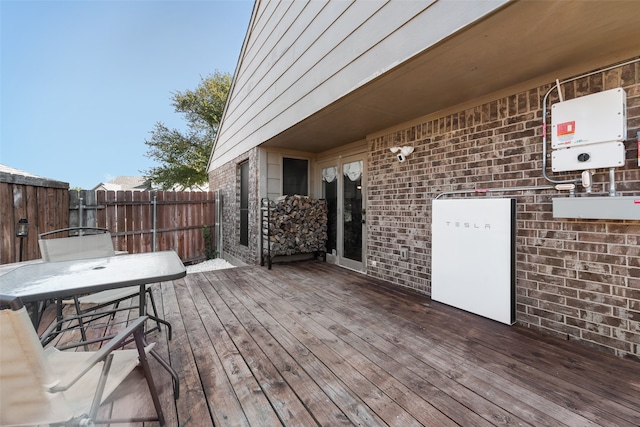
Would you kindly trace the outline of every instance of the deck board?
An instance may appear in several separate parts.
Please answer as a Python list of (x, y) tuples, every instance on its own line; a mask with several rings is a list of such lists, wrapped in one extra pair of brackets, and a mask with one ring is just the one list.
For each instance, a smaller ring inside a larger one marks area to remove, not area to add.
[[(173, 325), (173, 339), (168, 341), (166, 329), (149, 334), (149, 341), (157, 341), (157, 351), (175, 367), (181, 379), (180, 398), (174, 401), (170, 376), (152, 361), (168, 426), (398, 426), (493, 425), (640, 426), (640, 363), (515, 326), (511, 327), (431, 301), (428, 297), (393, 287), (382, 281), (326, 263), (309, 261), (274, 265), (271, 270), (256, 266), (189, 274), (183, 279), (155, 285), (154, 293), (159, 312)], [(142, 379), (134, 378), (129, 386), (117, 391), (103, 408), (103, 413), (146, 415), (154, 412)]]

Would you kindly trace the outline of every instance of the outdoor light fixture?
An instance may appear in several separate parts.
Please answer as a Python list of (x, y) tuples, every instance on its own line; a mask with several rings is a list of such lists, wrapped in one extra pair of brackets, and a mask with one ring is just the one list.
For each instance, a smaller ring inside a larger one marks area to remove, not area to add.
[(23, 239), (28, 236), (29, 223), (26, 218), (21, 218), (18, 222), (16, 226), (16, 237), (20, 238), (19, 258), (19, 262), (21, 262), (23, 258)]
[(405, 161), (407, 156), (414, 152), (414, 147), (410, 146), (396, 147), (398, 146), (390, 148), (391, 152), (397, 155), (397, 158), (399, 162), (403, 162)]
[(16, 228), (16, 237), (27, 237), (28, 235), (28, 231), (29, 225), (27, 219), (23, 218), (18, 221)]

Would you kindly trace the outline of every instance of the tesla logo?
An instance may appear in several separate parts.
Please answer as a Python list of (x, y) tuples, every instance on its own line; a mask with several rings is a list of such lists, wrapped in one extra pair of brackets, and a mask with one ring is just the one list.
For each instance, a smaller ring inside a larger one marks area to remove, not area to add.
[(470, 222), (462, 222), (456, 221), (454, 222), (450, 221), (446, 221), (445, 224), (449, 227), (459, 228), (476, 229), (491, 229), (491, 224), (488, 223), (482, 224)]

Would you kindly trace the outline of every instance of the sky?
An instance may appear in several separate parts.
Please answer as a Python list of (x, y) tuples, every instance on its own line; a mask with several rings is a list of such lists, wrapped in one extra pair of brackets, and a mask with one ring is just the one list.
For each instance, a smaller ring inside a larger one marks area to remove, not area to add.
[(149, 151), (145, 141), (149, 139), (156, 123), (161, 122), (170, 128), (185, 129), (186, 123), (182, 114), (176, 113), (171, 105), (173, 93), (195, 89), (202, 79), (217, 71), (234, 73), (253, 7), (253, 0), (106, 0), (102, 1), (90, 0), (0, 0), (0, 164), (46, 178), (69, 183), (71, 188), (89, 189), (118, 176), (141, 176), (155, 163), (144, 155)]

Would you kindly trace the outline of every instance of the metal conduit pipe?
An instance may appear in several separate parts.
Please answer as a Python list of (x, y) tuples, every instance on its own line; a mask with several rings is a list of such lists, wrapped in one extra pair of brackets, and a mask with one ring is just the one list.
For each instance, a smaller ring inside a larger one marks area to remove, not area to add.
[(555, 184), (574, 183), (576, 184), (581, 182), (581, 178), (578, 178), (566, 180), (560, 180), (549, 177), (547, 173), (547, 135), (546, 137), (547, 129), (547, 108), (546, 108), (548, 97), (553, 90), (557, 88), (559, 89), (559, 85), (566, 82), (562, 81), (564, 82), (559, 82), (548, 91), (545, 95), (543, 99), (543, 110), (542, 114), (543, 118), (542, 127), (542, 175), (547, 181)]
[(459, 190), (443, 192), (437, 195), (434, 199), (438, 199), (443, 196), (461, 194), (484, 193), (501, 192), (524, 191), (530, 191), (549, 190), (556, 189), (556, 187), (552, 185), (548, 185), (546, 186), (534, 186), (512, 187), (495, 188), (483, 189), (479, 189)]
[(616, 196), (616, 192), (615, 173), (615, 168), (610, 168), (609, 171), (610, 179), (609, 192), (609, 196), (614, 197)]
[(640, 62), (640, 57), (632, 60), (588, 73), (561, 81), (556, 80), (556, 85), (550, 88), (543, 98), (543, 110), (542, 114), (543, 118), (542, 141), (542, 173), (544, 178), (548, 181), (555, 184), (572, 183), (581, 183), (581, 178), (578, 178), (566, 180), (559, 180), (551, 178), (547, 174), (547, 138), (546, 134), (547, 124), (547, 105), (548, 97), (554, 89), (558, 89), (560, 99), (562, 100), (562, 95), (560, 92), (560, 85), (574, 81), (579, 79), (610, 70), (638, 62)]

